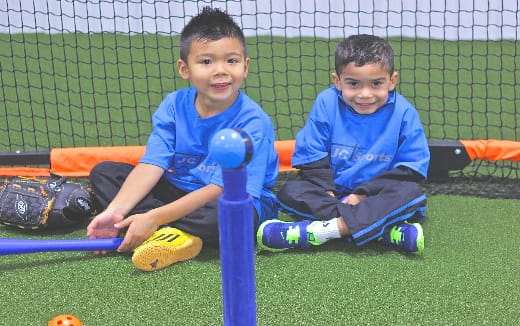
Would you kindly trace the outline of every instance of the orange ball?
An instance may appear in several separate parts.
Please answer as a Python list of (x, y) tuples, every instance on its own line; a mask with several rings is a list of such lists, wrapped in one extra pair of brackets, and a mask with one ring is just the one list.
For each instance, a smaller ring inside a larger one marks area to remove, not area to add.
[(83, 323), (76, 317), (72, 315), (67, 314), (64, 314), (53, 317), (48, 323), (48, 326), (83, 326)]

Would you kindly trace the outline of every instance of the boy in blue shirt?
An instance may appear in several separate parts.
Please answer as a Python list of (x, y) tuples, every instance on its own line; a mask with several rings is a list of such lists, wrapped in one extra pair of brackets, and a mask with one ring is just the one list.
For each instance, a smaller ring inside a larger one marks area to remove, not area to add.
[(275, 184), (278, 172), (278, 156), (274, 147), (275, 135), (272, 122), (260, 106), (239, 90), (248, 72), (250, 60), (247, 56), (245, 40), (242, 31), (229, 15), (219, 10), (206, 7), (183, 28), (180, 40), (180, 58), (177, 63), (180, 77), (191, 81), (192, 87), (178, 90), (167, 95), (152, 117), (153, 129), (146, 146), (146, 151), (137, 166), (115, 162), (102, 162), (94, 167), (90, 175), (90, 182), (99, 204), (105, 210), (92, 220), (87, 229), (88, 238), (103, 238), (116, 237), (122, 229), (127, 228), (123, 241), (117, 251), (122, 252), (133, 251), (132, 261), (140, 269), (149, 271), (161, 269), (176, 262), (193, 258), (200, 252), (203, 243), (209, 245), (218, 245), (218, 197), (224, 192), (221, 168), (209, 153), (209, 143), (214, 134), (224, 128), (239, 128), (250, 136), (255, 152), (248, 166), (247, 192), (253, 197), (254, 215), (259, 222), (277, 217), (277, 200), (271, 189)]
[(258, 243), (261, 248), (272, 251), (279, 251), (291, 248), (307, 249), (312, 245), (319, 245), (336, 238), (346, 238), (359, 246), (379, 238), (383, 244), (396, 247), (406, 252), (422, 253), (424, 245), (424, 237), (421, 225), (414, 222), (424, 217), (423, 213), (426, 208), (426, 199), (417, 182), (426, 178), (430, 158), (428, 144), (416, 109), (401, 95), (395, 89), (399, 75), (394, 70), (393, 51), (387, 42), (378, 37), (367, 35), (354, 35), (339, 44), (335, 52), (335, 71), (332, 75), (334, 86), (318, 94), (305, 126), (297, 134), (295, 151), (292, 158), (292, 165), (299, 169), (299, 179), (286, 182), (278, 194), (283, 211), (303, 221), (289, 222), (272, 220), (262, 223), (257, 232)]

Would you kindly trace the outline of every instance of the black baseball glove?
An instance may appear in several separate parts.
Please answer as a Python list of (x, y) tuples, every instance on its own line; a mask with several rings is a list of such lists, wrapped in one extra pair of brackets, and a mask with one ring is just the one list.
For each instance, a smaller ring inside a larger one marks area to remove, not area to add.
[(79, 183), (70, 181), (61, 176), (51, 175), (51, 177), (38, 178), (34, 177), (17, 177), (4, 179), (0, 186), (0, 223), (25, 229), (38, 229), (68, 227), (84, 223), (96, 213), (93, 203), (93, 198), (90, 190)]

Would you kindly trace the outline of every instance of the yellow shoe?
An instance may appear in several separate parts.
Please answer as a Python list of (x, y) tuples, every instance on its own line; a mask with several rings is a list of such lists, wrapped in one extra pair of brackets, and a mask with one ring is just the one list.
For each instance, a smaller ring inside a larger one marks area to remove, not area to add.
[(166, 227), (158, 230), (147, 240), (133, 250), (132, 263), (138, 268), (145, 271), (155, 271), (166, 267), (177, 262), (187, 260), (196, 257), (200, 252), (202, 248), (202, 240), (197, 237), (173, 227)]

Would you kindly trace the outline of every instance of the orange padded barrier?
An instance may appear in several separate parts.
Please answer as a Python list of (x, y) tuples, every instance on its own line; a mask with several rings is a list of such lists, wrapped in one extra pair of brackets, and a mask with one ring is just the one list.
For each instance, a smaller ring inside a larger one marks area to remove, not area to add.
[[(87, 147), (59, 148), (51, 150), (50, 155), (50, 168), (30, 168), (22, 167), (0, 168), (0, 175), (7, 176), (16, 176), (20, 175), (27, 176), (49, 176), (51, 172), (62, 176), (73, 177), (88, 177), (90, 171), (98, 162), (110, 160), (129, 163), (135, 165), (145, 152), (145, 146), (111, 146), (107, 147)], [(291, 160), (294, 149), (295, 141), (292, 140), (275, 141), (275, 148), (279, 154), (280, 163), (279, 168), (280, 172), (285, 172), (294, 170), (291, 165)]]
[(520, 142), (516, 141), (499, 140), (493, 139), (486, 140), (459, 140), (464, 146), (469, 157), (472, 160), (478, 159), (492, 161), (504, 160), (513, 161), (520, 161)]
[(51, 171), (56, 174), (69, 177), (87, 177), (92, 169), (97, 163), (110, 160), (124, 162), (136, 165), (145, 152), (145, 146), (111, 146), (109, 147), (85, 147), (65, 148), (53, 149), (50, 156), (51, 166)]
[[(0, 176), (49, 176), (51, 172), (60, 175), (71, 177), (87, 177), (93, 166), (102, 161), (110, 160), (130, 163), (136, 165), (143, 154), (145, 150), (145, 146), (116, 146), (114, 147), (88, 147), (66, 148), (53, 149), (50, 153), (50, 168), (10, 167), (4, 168), (0, 168)], [(520, 161), (520, 142), (504, 140), (489, 139), (487, 140), (460, 140), (471, 160), (478, 159), (492, 161), (504, 160), (513, 161)], [(295, 144), (295, 140), (281, 140), (275, 142), (275, 147), (279, 155), (280, 164), (279, 169), (280, 172), (294, 171), (291, 165), (291, 161)]]
[(295, 146), (295, 140), (281, 140), (275, 142), (275, 149), (277, 150), (279, 157), (279, 171), (282, 172), (294, 171), (297, 170), (293, 168), (291, 163), (294, 150)]
[(6, 177), (15, 176), (30, 176), (45, 177), (50, 176), (50, 169), (46, 168), (40, 168), (18, 167), (9, 167), (7, 168), (0, 168), (0, 176), (8, 176)]

